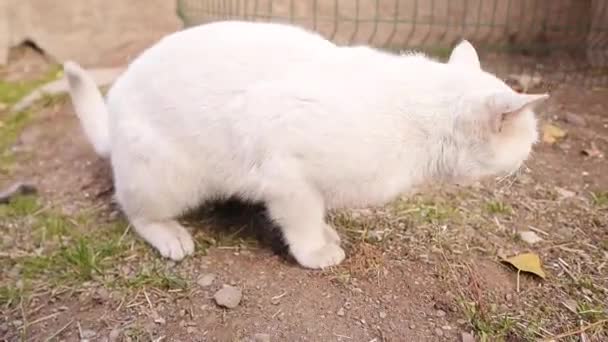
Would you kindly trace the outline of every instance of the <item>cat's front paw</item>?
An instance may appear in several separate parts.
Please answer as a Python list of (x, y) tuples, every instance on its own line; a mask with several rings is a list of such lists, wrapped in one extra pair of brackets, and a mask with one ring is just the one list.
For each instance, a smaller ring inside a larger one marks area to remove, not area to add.
[(294, 253), (294, 256), (300, 265), (307, 268), (316, 269), (321, 269), (337, 265), (345, 259), (345, 252), (338, 244), (332, 243), (326, 243), (323, 247), (309, 252), (299, 253)]
[(167, 235), (162, 243), (159, 241), (155, 246), (163, 257), (168, 258), (175, 261), (180, 261), (185, 257), (193, 253), (195, 249), (194, 241), (189, 233), (185, 229), (173, 233), (172, 235)]
[(329, 243), (333, 243), (339, 245), (341, 241), (341, 239), (339, 235), (335, 229), (331, 226), (327, 224), (325, 224), (324, 229), (324, 235), (326, 239)]

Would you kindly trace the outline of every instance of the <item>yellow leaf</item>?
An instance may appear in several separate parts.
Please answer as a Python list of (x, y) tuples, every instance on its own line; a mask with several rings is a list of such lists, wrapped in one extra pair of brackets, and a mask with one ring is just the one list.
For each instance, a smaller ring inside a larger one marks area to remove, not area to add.
[(557, 126), (550, 124), (545, 124), (542, 129), (543, 133), (543, 140), (545, 143), (552, 144), (565, 137), (566, 137), (567, 133), (566, 131), (562, 129)]
[(503, 261), (512, 265), (516, 268), (521, 271), (532, 273), (544, 279), (546, 275), (542, 268), (540, 259), (538, 255), (533, 253), (523, 253), (510, 258), (504, 259)]

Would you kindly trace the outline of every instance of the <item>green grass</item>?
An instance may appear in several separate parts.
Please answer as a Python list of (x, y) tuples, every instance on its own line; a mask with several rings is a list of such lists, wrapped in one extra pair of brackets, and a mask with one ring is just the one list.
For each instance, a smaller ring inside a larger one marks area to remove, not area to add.
[[(46, 284), (50, 286), (63, 285), (76, 285), (85, 281), (101, 279), (116, 273), (114, 268), (121, 263), (117, 262), (128, 252), (131, 245), (122, 239), (127, 226), (125, 221), (108, 224), (94, 225), (95, 218), (85, 214), (79, 215), (79, 219), (72, 219), (50, 208), (42, 210), (39, 199), (34, 196), (21, 196), (15, 198), (8, 204), (0, 205), (0, 227), (11, 227), (20, 231), (10, 231), (0, 228), (1, 234), (22, 234), (25, 241), (33, 242), (36, 252), (31, 252), (0, 260), (4, 271), (17, 267), (19, 273), (10, 280), (3, 276), (0, 282), (1, 289), (0, 298), (3, 303), (12, 302), (14, 291), (10, 291), (19, 282), (23, 284)], [(32, 286), (25, 286), (22, 291), (26, 292)], [(173, 284), (170, 280), (164, 282)]]
[(404, 215), (411, 216), (415, 221), (423, 223), (438, 224), (459, 219), (460, 217), (458, 209), (447, 202), (441, 201), (417, 199), (419, 200), (415, 200), (399, 201), (395, 203), (394, 210), (396, 215), (402, 216)]
[(496, 200), (491, 200), (486, 203), (486, 211), (491, 214), (496, 215), (507, 215), (511, 214), (513, 210), (511, 206), (503, 202)]
[(40, 210), (41, 206), (37, 197), (33, 195), (26, 196), (19, 196), (13, 199), (8, 204), (0, 205), (0, 217), (11, 218), (16, 218), (28, 216), (33, 214)]
[[(22, 131), (33, 118), (32, 112), (26, 111), (16, 113), (5, 111), (5, 115), (1, 109), (0, 110), (0, 172), (8, 173), (14, 161), (14, 157), (10, 150), (10, 148), (17, 139)], [(35, 80), (16, 82), (11, 82), (0, 80), (0, 108), (5, 108), (9, 108), (15, 104), (25, 96), (40, 86), (51, 81), (58, 79), (62, 76), (62, 71), (58, 65), (40, 78)], [(44, 105), (48, 105), (54, 102), (54, 99), (46, 98)]]
[(608, 191), (603, 191), (601, 192), (593, 192), (591, 193), (592, 201), (593, 205), (597, 207), (603, 208), (608, 206)]
[(14, 286), (8, 286), (0, 286), (0, 307), (7, 308), (17, 304), (20, 300), (23, 295), (23, 291), (21, 288)]
[(142, 268), (133, 277), (122, 280), (122, 285), (131, 288), (153, 287), (166, 290), (173, 289), (186, 289), (188, 286), (188, 281), (180, 276), (167, 270), (161, 269), (163, 268), (155, 264), (151, 269), (146, 267)]
[(516, 325), (516, 319), (508, 314), (507, 313), (499, 314), (495, 314), (481, 310), (475, 302), (472, 302), (461, 300), (460, 305), (464, 314), (473, 330), (478, 337), (478, 340), (482, 342), (499, 341), (507, 341), (513, 334), (521, 337), (529, 335), (529, 332), (521, 331)]
[[(50, 208), (42, 209), (39, 199), (34, 196), (22, 196), (16, 198), (7, 205), (0, 205), (0, 214), (4, 214), (0, 221), (10, 222), (12, 227), (18, 227), (25, 234), (24, 238), (34, 243), (36, 252), (23, 254), (0, 260), (2, 270), (17, 270), (17, 274), (3, 275), (0, 280), (0, 305), (11, 307), (18, 304), (23, 297), (27, 299), (32, 290), (41, 286), (51, 289), (63, 287), (77, 287), (86, 282), (93, 282), (102, 286), (128, 292), (145, 287), (152, 287), (167, 290), (188, 288), (189, 282), (166, 265), (165, 261), (151, 256), (156, 253), (127, 232), (128, 223), (124, 221), (101, 224), (95, 223), (99, 220), (93, 212), (83, 212), (71, 218)], [(134, 269), (129, 275), (120, 270), (126, 264), (125, 260), (132, 260), (129, 265)], [(0, 233), (5, 233), (0, 223)]]
[(52, 81), (56, 80), (62, 77), (63, 73), (60, 66), (53, 66), (46, 74), (42, 75), (39, 79), (24, 81), (9, 82), (9, 81), (0, 80), (0, 102), (6, 105), (11, 106), (16, 103), (31, 92), (40, 86)]
[(577, 312), (581, 318), (585, 320), (593, 323), (607, 318), (608, 314), (603, 307), (599, 306), (595, 306), (590, 304), (586, 302), (580, 302), (577, 308)]

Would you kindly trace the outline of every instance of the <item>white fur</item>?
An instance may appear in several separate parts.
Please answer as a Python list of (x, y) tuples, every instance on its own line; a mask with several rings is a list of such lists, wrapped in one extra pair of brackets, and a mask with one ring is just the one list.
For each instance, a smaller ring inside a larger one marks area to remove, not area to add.
[[(94, 97), (92, 88), (71, 80), (73, 100), (86, 131), (98, 151), (110, 145), (117, 199), (139, 234), (165, 256), (177, 260), (193, 252), (194, 244), (188, 232), (175, 219), (185, 211), (209, 200), (233, 197), (266, 203), (270, 215), (281, 227), (293, 257), (304, 267), (321, 268), (337, 264), (345, 258), (337, 233), (323, 220), (327, 209), (381, 205), (429, 180), (466, 181), (515, 171), (527, 157), (537, 137), (536, 122), (531, 107), (547, 95), (521, 95), (481, 68), (474, 48), (466, 41), (455, 48), (450, 64), (439, 63), (420, 55), (393, 55), (365, 47), (339, 47), (313, 33), (281, 24), (222, 22), (197, 27), (168, 36), (136, 59), (107, 95), (108, 125), (103, 124), (99, 102), (84, 99)], [(68, 64), (65, 70), (72, 79), (85, 79), (80, 69)], [(101, 133), (90, 132), (96, 124)]]

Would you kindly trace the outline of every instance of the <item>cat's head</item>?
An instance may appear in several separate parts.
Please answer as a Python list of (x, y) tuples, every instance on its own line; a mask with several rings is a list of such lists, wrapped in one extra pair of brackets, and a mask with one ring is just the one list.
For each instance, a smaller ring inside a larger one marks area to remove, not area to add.
[(453, 130), (455, 141), (460, 152), (456, 164), (455, 175), (466, 182), (490, 176), (499, 176), (517, 171), (530, 154), (532, 147), (538, 140), (537, 120), (533, 111), (534, 107), (548, 98), (549, 94), (525, 94), (517, 93), (496, 76), (482, 70), (477, 52), (469, 42), (464, 41), (455, 47), (448, 62), (448, 67), (453, 68), (460, 83), (453, 86), (458, 87), (459, 99), (456, 108)]

